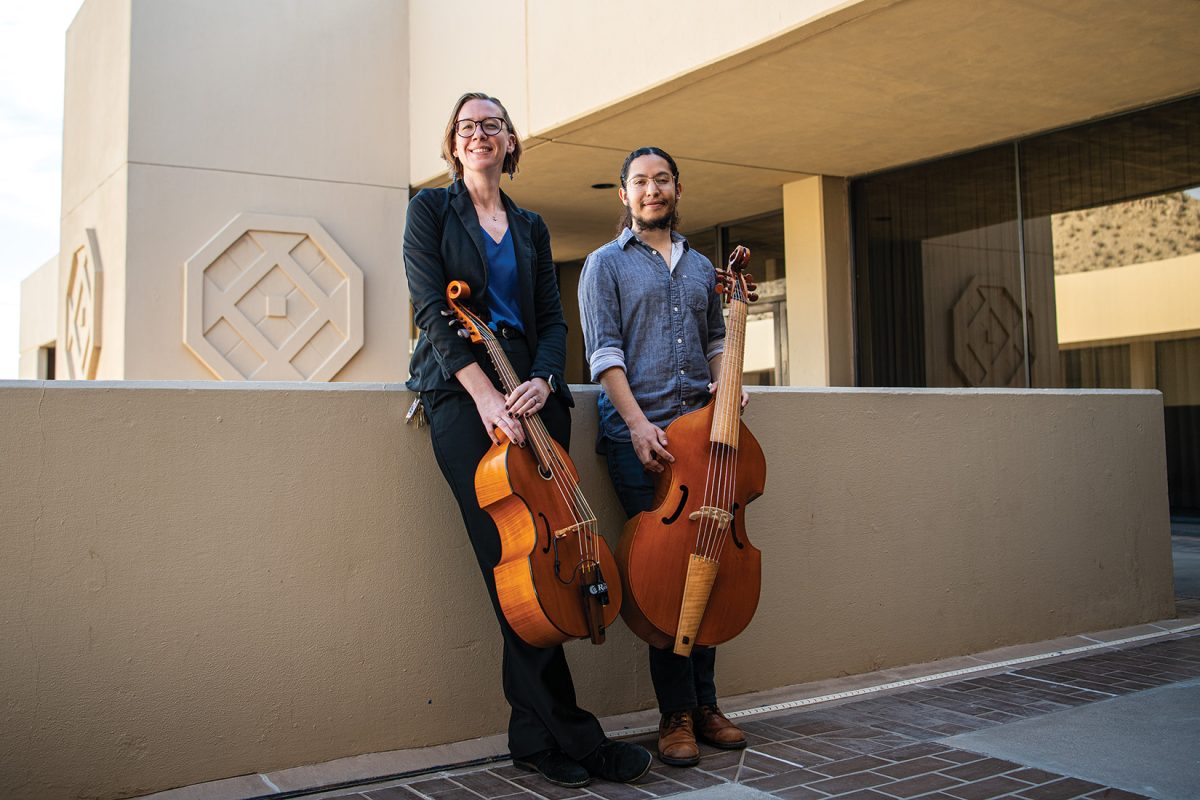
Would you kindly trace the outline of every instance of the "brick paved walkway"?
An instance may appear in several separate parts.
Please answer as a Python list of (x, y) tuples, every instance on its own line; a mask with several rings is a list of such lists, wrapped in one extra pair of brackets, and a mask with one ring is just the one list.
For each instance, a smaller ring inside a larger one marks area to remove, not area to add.
[[(917, 798), (928, 800), (987, 800), (1004, 797), (1041, 800), (1137, 798), (1141, 795), (946, 746), (938, 741), (955, 734), (997, 726), (1200, 676), (1200, 631), (1126, 650), (1106, 650), (1070, 660), (1043, 664), (1004, 673), (911, 688), (886, 695), (739, 720), (750, 739), (750, 748), (737, 753), (705, 748), (698, 768), (678, 769), (656, 763), (650, 774), (637, 785), (628, 786), (596, 781), (585, 789), (567, 790), (551, 786), (509, 764), (457, 774), (443, 774), (385, 788), (366, 788), (336, 797), (346, 800), (475, 800), (482, 798), (611, 798), (615, 800), (679, 795), (701, 788), (739, 783), (775, 797), (796, 800), (891, 800)], [(653, 750), (653, 736), (633, 738)]]

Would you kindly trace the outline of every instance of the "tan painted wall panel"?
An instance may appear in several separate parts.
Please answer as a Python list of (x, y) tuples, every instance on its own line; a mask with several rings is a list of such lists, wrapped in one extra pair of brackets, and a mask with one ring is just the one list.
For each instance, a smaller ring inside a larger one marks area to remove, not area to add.
[(1177, 338), (1200, 333), (1200, 252), (1167, 260), (1054, 276), (1058, 338), (1064, 348), (1116, 342), (1139, 338)]
[(57, 339), (58, 259), (57, 255), (22, 280), (20, 286), (19, 370), (18, 377), (22, 379), (37, 379), (39, 348)]
[(531, 134), (527, 94), (526, 19), (526, 0), (499, 0), (475, 7), (465, 14), (463, 6), (430, 0), (410, 0), (409, 6), (409, 122), (411, 175), (421, 182), (444, 175), (446, 167), (440, 156), (441, 140), (454, 103), (462, 93), (480, 91), (498, 98), (503, 102), (523, 139)]
[(100, 297), (100, 347), (95, 378), (102, 380), (125, 378), (127, 333), (126, 329), (127, 289), (126, 250), (127, 240), (128, 166), (123, 164), (74, 207), (65, 213), (60, 224), (60, 250), (58, 258), (59, 277), (54, 309), (45, 309), (42, 313), (53, 313), (57, 321), (57, 340), (64, 344), (56, 348), (56, 376), (61, 379), (71, 378), (65, 344), (67, 340), (66, 295), (73, 257), (79, 249), (89, 247), (88, 228), (95, 231), (95, 258), (100, 262), (103, 275)]
[(129, 134), (130, 26), (132, 0), (89, 0), (84, 2), (66, 34), (62, 206), (63, 217), (68, 214), (126, 162)]
[(134, 165), (130, 169), (130, 230), (127, 353), (125, 379), (155, 379), (167, 374), (175, 379), (212, 379), (216, 377), (183, 344), (184, 264), (240, 212), (250, 211), (315, 218), (364, 273), (365, 305), (362, 310), (366, 342), (348, 364), (335, 376), (335, 380), (404, 380), (408, 373), (408, 293), (402, 264), (401, 244), (408, 194), (404, 189), (248, 175), (221, 171)]
[[(538, 131), (553, 127), (773, 37), (832, 11), (858, 3), (833, 0), (757, 0), (735, 4), (718, 0), (678, 0), (649, 4), (635, 0), (613, 0), (604, 3), (562, 2), (555, 0), (528, 0), (528, 74), (531, 130)], [(565, 42), (564, 31), (586, 33)]]
[[(365, 753), (501, 732), (507, 717), (499, 687), (499, 636), (449, 489), (435, 472), (428, 433), (401, 425), (411, 395), (397, 387), (236, 384), (51, 384), (1, 383), (0, 565), (0, 698), (8, 719), (0, 729), (0, 796), (111, 797)], [(764, 551), (763, 593), (757, 617), (744, 634), (721, 650), (720, 687), (725, 695), (1165, 618), (1173, 610), (1161, 396), (1153, 392), (985, 392), (780, 389), (757, 391), (745, 418), (767, 452), (767, 490), (746, 515), (749, 538)], [(604, 647), (569, 645), (581, 702), (603, 715), (653, 704), (643, 645), (618, 624)], [(595, 390), (579, 387), (573, 449), (585, 489), (606, 530), (617, 531), (621, 520), (602, 462), (593, 452)]]
[(394, 0), (191, 0), (135, 0), (132, 21), (133, 59), (129, 111), (129, 157), (131, 161), (397, 187), (407, 186), (408, 165), (407, 86), (407, 3)]

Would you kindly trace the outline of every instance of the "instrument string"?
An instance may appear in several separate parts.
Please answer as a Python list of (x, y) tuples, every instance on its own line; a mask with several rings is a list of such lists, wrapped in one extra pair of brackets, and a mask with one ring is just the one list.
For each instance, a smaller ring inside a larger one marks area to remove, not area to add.
[[(733, 356), (723, 360), (711, 431), (704, 501), (704, 505), (733, 514), (732, 502), (736, 480), (737, 449), (734, 444), (740, 424), (740, 370), (747, 308), (741, 276), (734, 278), (730, 300), (731, 310), (726, 351)], [(706, 515), (702, 518), (697, 537), (696, 553), (719, 562), (733, 522), (732, 515), (728, 522)]]
[[(732, 341), (727, 351), (732, 353), (734, 357), (723, 361), (722, 389), (726, 392), (723, 414), (725, 429), (725, 441), (736, 442), (740, 426), (741, 385), (742, 355), (744, 351), (744, 339), (748, 308), (742, 276), (735, 278), (730, 317), (729, 334)], [(724, 502), (722, 507), (732, 515), (735, 511), (732, 506), (736, 480), (736, 466), (738, 449), (731, 446), (723, 476), (724, 490), (721, 495)], [(715, 558), (719, 561), (727, 541), (732, 535), (731, 529), (728, 536), (719, 537)], [(732, 529), (733, 519), (731, 515), (728, 525)]]
[[(571, 513), (581, 562), (587, 561), (598, 562), (598, 548), (594, 541), (595, 516), (588, 505), (586, 499), (553, 445), (551, 437), (539, 415), (536, 413), (523, 421), (523, 425), (541, 464), (549, 470), (556, 488)], [(508, 394), (513, 392), (519, 384), (519, 379), (494, 336), (490, 334), (489, 352)]]
[[(595, 517), (578, 487), (550, 442), (551, 438), (540, 417), (536, 415), (527, 418), (524, 427), (541, 465), (549, 470), (556, 489), (570, 512), (578, 544), (580, 561), (598, 562), (598, 549), (594, 541), (594, 531)], [(505, 389), (507, 394), (511, 394), (520, 383), (494, 333), (480, 320), (464, 308), (456, 305), (456, 310), (469, 319), (481, 338)], [(585, 528), (589, 535), (582, 535)]]

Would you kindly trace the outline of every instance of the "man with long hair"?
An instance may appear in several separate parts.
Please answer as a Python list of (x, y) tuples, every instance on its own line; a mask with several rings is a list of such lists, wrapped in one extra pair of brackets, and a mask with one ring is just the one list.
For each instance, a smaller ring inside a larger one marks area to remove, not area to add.
[[(630, 152), (621, 169), (619, 195), (624, 209), (617, 238), (588, 255), (579, 286), (579, 304), (592, 379), (601, 383), (599, 451), (606, 455), (610, 476), (625, 513), (631, 517), (654, 506), (654, 476), (672, 461), (665, 429), (675, 418), (701, 407), (708, 399), (720, 370), (725, 332), (713, 265), (676, 231), (682, 187), (675, 159), (658, 147), (645, 147)], [(650, 669), (661, 716), (657, 751), (663, 763), (691, 767), (699, 762), (697, 738), (723, 750), (745, 748), (747, 738), (718, 710), (715, 683), (715, 648), (696, 648), (687, 657), (650, 646)]]

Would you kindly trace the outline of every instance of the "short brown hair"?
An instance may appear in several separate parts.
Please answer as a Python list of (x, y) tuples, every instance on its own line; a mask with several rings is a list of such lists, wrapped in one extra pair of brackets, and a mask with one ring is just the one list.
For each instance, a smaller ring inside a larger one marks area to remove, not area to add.
[(518, 171), (518, 165), (522, 151), (521, 142), (506, 108), (499, 99), (480, 92), (469, 92), (462, 95), (455, 104), (446, 127), (442, 143), (442, 158), (447, 164), (450, 177), (453, 181), (462, 175), (462, 165), (454, 153), (456, 137), (456, 122), (463, 106), (471, 100), (481, 100), (493, 103), (500, 109), (504, 122), (514, 141), (514, 150), (506, 155), (502, 168), (503, 172), (513, 175)]

